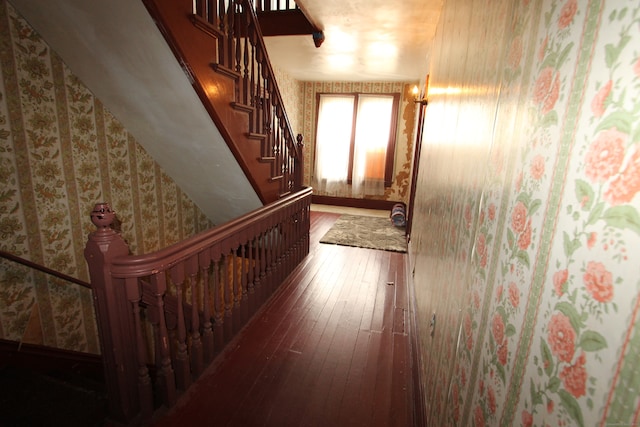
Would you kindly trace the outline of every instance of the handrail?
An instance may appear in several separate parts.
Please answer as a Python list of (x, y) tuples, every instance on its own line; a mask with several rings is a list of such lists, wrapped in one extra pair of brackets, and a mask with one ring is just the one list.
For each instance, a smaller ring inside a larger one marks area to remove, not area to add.
[(19, 263), (28, 267), (45, 273), (69, 282), (91, 289), (91, 284), (76, 278), (38, 264), (2, 250), (0, 250), (0, 257), (8, 259), (15, 262)]
[(301, 137), (295, 138), (266, 48), (256, 13), (251, 0), (195, 0), (191, 19), (195, 26), (218, 39), (217, 60), (213, 68), (236, 81), (233, 107), (250, 115), (248, 137), (262, 142), (261, 161), (272, 164), (272, 181), (280, 181), (280, 196), (295, 192), (302, 188), (303, 172), (303, 158)]
[(295, 139), (293, 131), (289, 120), (284, 108), (284, 104), (268, 54), (263, 34), (258, 23), (258, 19), (255, 11), (251, 5), (250, 0), (243, 0), (244, 3), (250, 14), (251, 21), (250, 26), (257, 34), (257, 41), (263, 53), (263, 66), (267, 67), (267, 77), (269, 81), (269, 87), (272, 88), (271, 94), (276, 96), (277, 100), (277, 106), (282, 114), (284, 119), (289, 136), (290, 147), (294, 152), (296, 157), (301, 155), (298, 149), (299, 147), (294, 143)]
[[(130, 255), (128, 246), (120, 234), (110, 228), (116, 215), (106, 203), (97, 203), (90, 217), (98, 229), (89, 235), (85, 251), (90, 273), (105, 370), (111, 417), (128, 423), (137, 416), (148, 420), (159, 403), (169, 407), (175, 404), (179, 391), (186, 391), (221, 349), (242, 327), (259, 307), (309, 252), (311, 188), (306, 188), (256, 210), (168, 247), (145, 255)], [(153, 380), (149, 372), (149, 364), (156, 366)]]
[[(306, 188), (294, 194), (276, 201), (268, 205), (250, 212), (226, 223), (154, 252), (147, 254), (122, 257), (113, 260), (111, 270), (113, 277), (123, 278), (128, 277), (144, 277), (156, 273), (160, 270), (165, 270), (196, 255), (204, 249), (234, 238), (251, 224), (264, 220), (282, 207), (307, 197), (311, 195), (312, 189)], [(226, 251), (220, 249), (221, 253)]]
[[(256, 12), (269, 12), (286, 11), (291, 10), (300, 9), (297, 3), (293, 0), (254, 0), (254, 4)], [(283, 8), (280, 8), (282, 4)]]

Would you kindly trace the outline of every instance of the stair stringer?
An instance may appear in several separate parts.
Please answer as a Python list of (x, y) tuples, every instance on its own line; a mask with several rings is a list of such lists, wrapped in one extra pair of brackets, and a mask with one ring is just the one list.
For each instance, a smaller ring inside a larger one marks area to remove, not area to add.
[(143, 0), (144, 3), (191, 82), (198, 96), (259, 197), (263, 204), (272, 202), (281, 197), (280, 183), (273, 179), (273, 165), (263, 159), (260, 143), (250, 136), (249, 119), (250, 112), (234, 107), (236, 100), (236, 77), (231, 73), (216, 72), (213, 68), (217, 61), (217, 35), (214, 30), (208, 32), (192, 24), (188, 17), (192, 15), (192, 2), (188, 0)]

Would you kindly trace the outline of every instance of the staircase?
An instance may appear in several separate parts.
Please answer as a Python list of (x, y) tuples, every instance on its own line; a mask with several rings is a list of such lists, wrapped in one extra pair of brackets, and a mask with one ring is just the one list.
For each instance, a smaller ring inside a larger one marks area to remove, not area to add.
[(200, 99), (263, 203), (269, 203), (301, 189), (303, 168), (302, 147), (302, 135), (294, 137), (267, 53), (257, 16), (250, 0), (143, 0), (145, 4), (192, 83)]

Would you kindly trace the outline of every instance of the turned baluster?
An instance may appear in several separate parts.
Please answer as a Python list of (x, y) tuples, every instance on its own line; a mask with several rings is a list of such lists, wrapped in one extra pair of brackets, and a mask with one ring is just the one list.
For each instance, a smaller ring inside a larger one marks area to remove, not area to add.
[(231, 281), (231, 287), (233, 295), (233, 307), (232, 311), (234, 328), (233, 329), (234, 336), (238, 332), (242, 325), (241, 300), (242, 296), (241, 283), (241, 277), (238, 273), (238, 261), (242, 261), (238, 259), (237, 252), (238, 248), (234, 244), (234, 249), (232, 250), (230, 255), (231, 265), (231, 271), (229, 278)]
[(199, 256), (200, 273), (202, 278), (203, 300), (203, 332), (202, 337), (204, 354), (203, 356), (205, 361), (209, 362), (213, 359), (214, 353), (214, 344), (213, 331), (211, 319), (212, 315), (211, 310), (210, 277), (209, 274), (211, 263), (209, 251), (208, 250), (199, 253), (198, 258)]
[(229, 277), (230, 273), (229, 256), (228, 252), (223, 255), (223, 275), (222, 279), (223, 283), (222, 291), (223, 289), (224, 313), (224, 323), (223, 327), (224, 333), (224, 341), (228, 342), (233, 335), (234, 328), (233, 327), (233, 299), (232, 284)]
[(223, 291), (224, 281), (221, 276), (223, 273), (223, 262), (220, 257), (219, 253), (212, 258), (214, 259), (213, 266), (213, 273), (214, 311), (214, 349), (220, 349), (224, 344), (224, 306)]
[(197, 255), (187, 259), (186, 266), (191, 292), (191, 325), (190, 334), (191, 344), (190, 351), (192, 372), (195, 376), (199, 376), (203, 369), (203, 350), (200, 332), (200, 326), (199, 317), (200, 311), (199, 309), (198, 298), (200, 287), (197, 275), (199, 270), (198, 265), (198, 257)]
[(246, 323), (249, 317), (248, 291), (247, 286), (247, 277), (248, 275), (246, 263), (246, 248), (244, 242), (240, 247), (240, 279), (241, 297), (240, 304), (241, 320), (242, 324)]
[(176, 386), (173, 368), (171, 362), (169, 336), (165, 317), (164, 298), (167, 288), (165, 272), (163, 271), (152, 275), (151, 280), (154, 295), (156, 300), (155, 304), (159, 313), (159, 323), (158, 327), (159, 331), (160, 349), (160, 363), (158, 377), (161, 387), (161, 394), (165, 405), (169, 407), (174, 406), (176, 399)]
[(179, 390), (186, 390), (191, 383), (189, 360), (187, 349), (187, 339), (184, 310), (184, 292), (183, 285), (185, 281), (184, 267), (184, 263), (179, 263), (171, 269), (171, 278), (176, 290), (177, 330), (177, 349), (175, 357), (175, 363), (176, 385)]
[(153, 412), (153, 393), (147, 363), (148, 358), (146, 348), (145, 340), (144, 342), (140, 311), (140, 306), (142, 295), (137, 277), (125, 279), (125, 285), (128, 298), (131, 304), (133, 313), (135, 330), (138, 368), (138, 391), (140, 403), (140, 407), (143, 419), (149, 419)]

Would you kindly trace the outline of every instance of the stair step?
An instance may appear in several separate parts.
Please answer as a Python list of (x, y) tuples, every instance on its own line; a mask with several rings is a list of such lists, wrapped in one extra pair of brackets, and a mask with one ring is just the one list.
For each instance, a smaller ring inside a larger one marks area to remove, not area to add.
[(214, 71), (235, 80), (239, 80), (241, 78), (241, 74), (238, 72), (223, 65), (215, 63), (210, 64), (210, 65)]
[(243, 111), (249, 113), (255, 112), (255, 108), (249, 105), (242, 103), (234, 102), (230, 102), (231, 106), (236, 110)]
[(201, 30), (212, 37), (217, 39), (223, 37), (224, 35), (218, 28), (204, 19), (198, 15), (192, 14), (190, 17), (191, 22), (193, 23), (195, 27)]
[(249, 139), (263, 140), (267, 138), (267, 135), (265, 134), (258, 133), (252, 132), (248, 132), (247, 135)]
[(260, 160), (258, 161), (268, 163), (266, 162), (271, 162), (275, 161), (276, 158), (272, 156), (263, 156), (257, 159)]
[(278, 175), (280, 176), (274, 176), (269, 179), (272, 182), (278, 181), (283, 179), (285, 177), (282, 175)]

